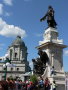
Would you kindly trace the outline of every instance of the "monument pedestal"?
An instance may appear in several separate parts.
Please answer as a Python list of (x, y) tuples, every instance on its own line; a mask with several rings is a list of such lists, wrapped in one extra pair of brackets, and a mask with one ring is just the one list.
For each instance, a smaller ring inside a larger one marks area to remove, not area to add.
[[(59, 40), (58, 37), (58, 31), (54, 28), (49, 27), (49, 28), (45, 30), (43, 37), (43, 41), (39, 41), (39, 47), (38, 45), (37, 49), (40, 49), (46, 52), (49, 58), (49, 61), (47, 67), (44, 72), (43, 76), (44, 80), (47, 76), (49, 78), (51, 83), (55, 80), (57, 85), (57, 90), (65, 90), (65, 74), (63, 68), (63, 49), (67, 47), (66, 45), (63, 45), (63, 40)], [(51, 75), (51, 68), (54, 67), (55, 75)]]

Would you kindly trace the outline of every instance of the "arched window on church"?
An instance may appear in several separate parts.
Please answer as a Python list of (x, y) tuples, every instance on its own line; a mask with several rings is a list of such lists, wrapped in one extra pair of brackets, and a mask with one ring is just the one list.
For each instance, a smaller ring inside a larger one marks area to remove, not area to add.
[(11, 71), (13, 71), (13, 68), (11, 68)]
[(10, 60), (12, 60), (12, 49), (10, 49)]
[(15, 58), (17, 58), (17, 53), (15, 51)]
[(19, 68), (17, 68), (17, 71), (19, 71)]

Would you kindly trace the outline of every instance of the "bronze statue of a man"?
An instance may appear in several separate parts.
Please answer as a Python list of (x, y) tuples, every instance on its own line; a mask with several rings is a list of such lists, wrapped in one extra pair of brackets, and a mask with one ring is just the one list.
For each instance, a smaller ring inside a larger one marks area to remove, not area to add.
[(54, 11), (51, 5), (50, 7), (49, 5), (48, 10), (44, 17), (41, 18), (40, 21), (45, 21), (43, 20), (47, 19), (48, 27), (51, 27), (56, 28), (57, 23), (56, 22), (54, 18)]

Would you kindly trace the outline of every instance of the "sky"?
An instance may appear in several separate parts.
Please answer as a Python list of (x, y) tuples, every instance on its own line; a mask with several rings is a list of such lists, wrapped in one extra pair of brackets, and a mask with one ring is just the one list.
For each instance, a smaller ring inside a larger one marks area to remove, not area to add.
[[(15, 41), (15, 39), (17, 35), (21, 35), (22, 39), (25, 43), (26, 47), (27, 45), (28, 51), (28, 60), (32, 66), (31, 59), (32, 61), (32, 59), (37, 57), (38, 56), (37, 53), (37, 49), (35, 47), (39, 45), (39, 41), (42, 41), (43, 39), (43, 34), (46, 27), (47, 29), (47, 25), (46, 21), (42, 22), (40, 22), (40, 18), (44, 16), (47, 11), (49, 5), (52, 5), (53, 9), (54, 7), (55, 13), (55, 19), (58, 25), (57, 24), (57, 29), (59, 33), (59, 39), (63, 39), (64, 43), (64, 45), (68, 45), (68, 38), (67, 40), (68, 34), (68, 29), (67, 31), (68, 27), (68, 1), (66, 0), (0, 0), (0, 56), (4, 56), (6, 54), (8, 47), (8, 45), (9, 47), (14, 39)], [(67, 71), (68, 71), (68, 48), (67, 48), (65, 49), (64, 50), (63, 56), (64, 70)]]

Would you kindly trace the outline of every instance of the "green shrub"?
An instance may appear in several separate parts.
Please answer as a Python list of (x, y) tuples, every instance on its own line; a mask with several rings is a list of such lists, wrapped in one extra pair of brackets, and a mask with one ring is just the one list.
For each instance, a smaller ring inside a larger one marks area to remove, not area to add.
[(32, 84), (37, 84), (38, 80), (36, 75), (32, 75), (30, 78), (30, 81), (34, 83)]

